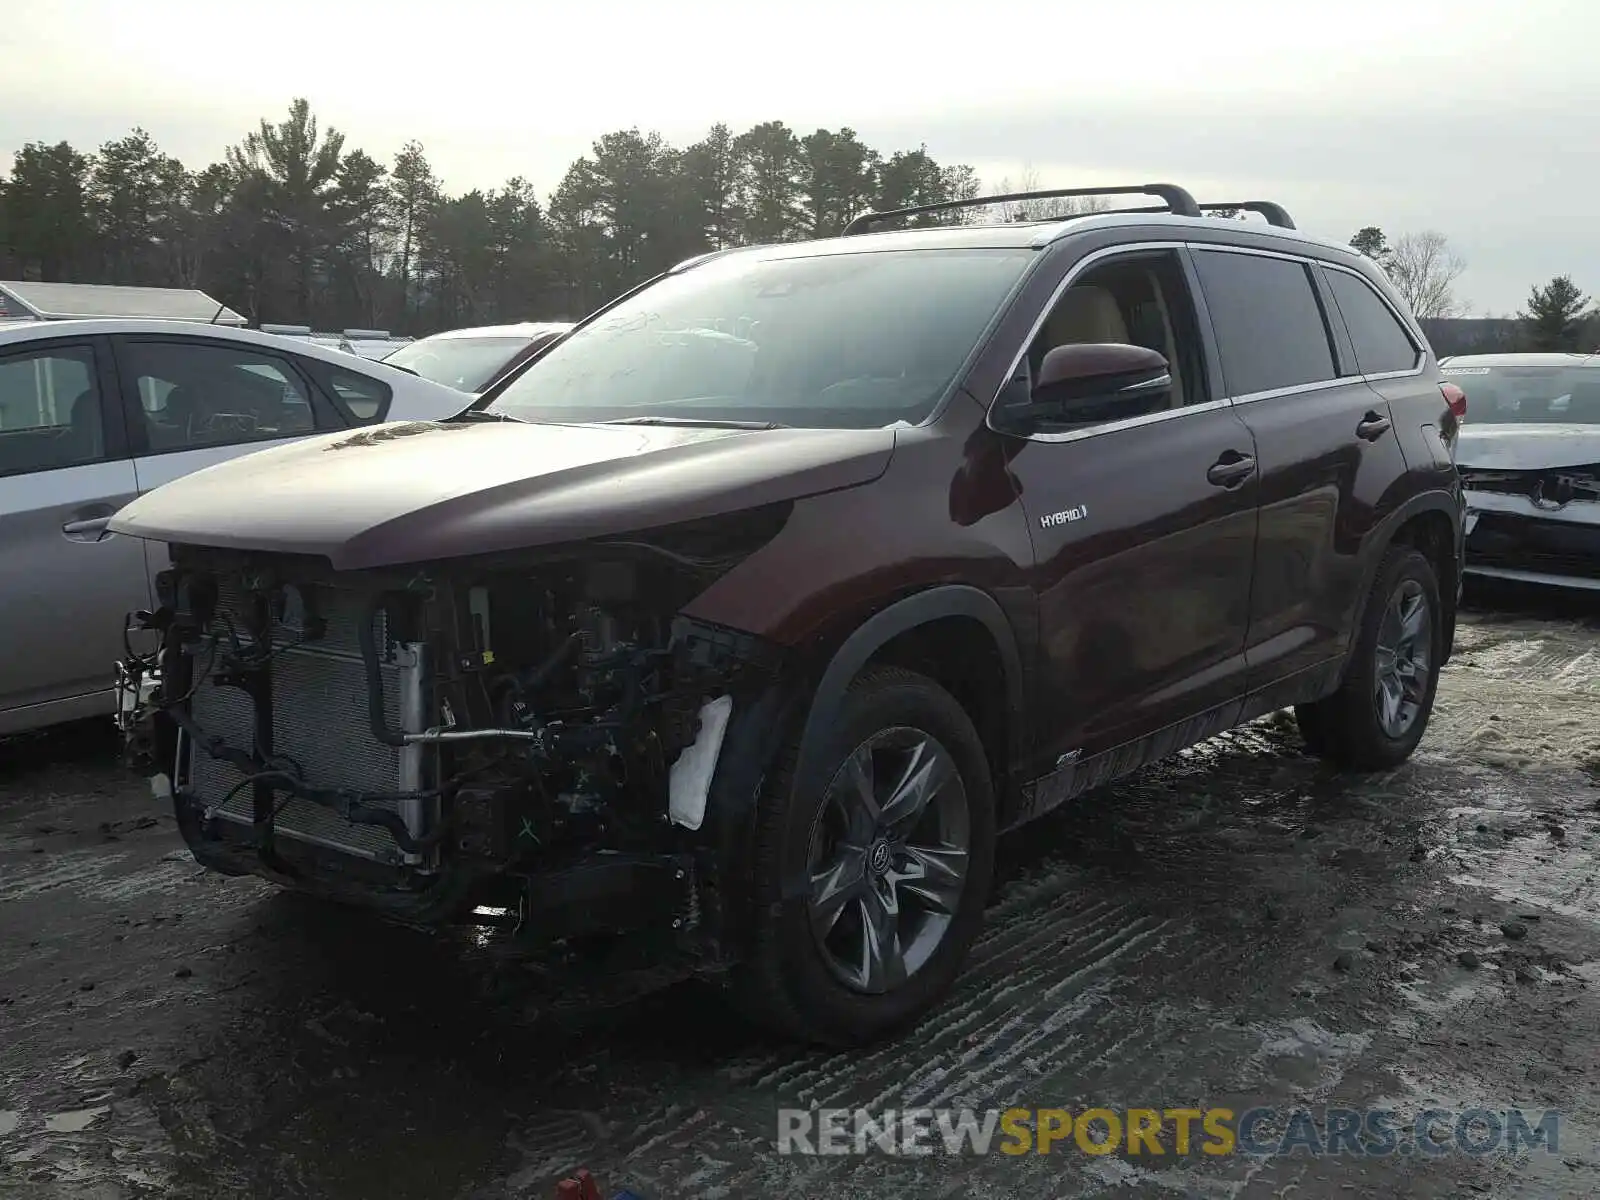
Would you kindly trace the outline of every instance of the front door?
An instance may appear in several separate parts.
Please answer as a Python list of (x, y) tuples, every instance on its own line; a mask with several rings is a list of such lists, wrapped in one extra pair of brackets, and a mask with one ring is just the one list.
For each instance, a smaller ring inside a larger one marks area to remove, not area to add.
[(123, 635), (129, 614), (150, 605), (141, 541), (106, 532), (107, 519), (136, 495), (134, 468), (128, 459), (114, 400), (115, 386), (106, 351), (92, 339), (28, 343), (0, 356), (0, 562), (5, 563), (0, 595), (0, 734), (110, 709), (115, 662), (123, 656)]
[(1030, 430), (1011, 463), (1034, 539), (1041, 643), (1036, 726), (1046, 756), (1093, 755), (1208, 712), (1220, 720), (1243, 698), (1245, 640), (1255, 537), (1256, 484), (1253, 441), (1227, 401), (1213, 396), (1185, 261), (1176, 249), (1120, 252), (1094, 262), (1061, 294), (995, 409), (995, 423), (1003, 429), (1009, 403), (1024, 397), (1046, 351), (1067, 343), (1133, 343), (1161, 352), (1172, 368), (1173, 388), (1155, 403), (1137, 400), (1124, 416), (1099, 406), (1094, 423)]

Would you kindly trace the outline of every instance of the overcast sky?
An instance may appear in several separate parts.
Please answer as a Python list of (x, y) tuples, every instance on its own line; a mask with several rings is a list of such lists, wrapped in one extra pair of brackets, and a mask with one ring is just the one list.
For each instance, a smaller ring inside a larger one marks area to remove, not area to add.
[(603, 132), (635, 125), (686, 145), (719, 119), (736, 129), (779, 118), (800, 132), (848, 125), (881, 151), (925, 145), (940, 162), (970, 162), (989, 183), (1030, 166), (1043, 185), (1171, 180), (1215, 200), (1268, 197), (1286, 205), (1302, 228), (1345, 241), (1361, 225), (1444, 231), (1468, 264), (1458, 288), (1475, 313), (1515, 312), (1533, 284), (1568, 271), (1585, 291), (1600, 292), (1600, 236), (1582, 190), (1600, 182), (1600, 140), (1594, 136), (1600, 10), (1582, 0), (1355, 0), (1311, 6), (1238, 0), (980, 4), (970, 0), (809, 0), (808, 4), (755, 0), (591, 0), (573, 5), (507, 0), (276, 1), (247, 7), (210, 0), (40, 0), (9, 7), (0, 29), (0, 165), (26, 140), (68, 140), (88, 150), (139, 123), (192, 168), (217, 159), (264, 115), (279, 119), (293, 96), (306, 95), (319, 117), (380, 160), (417, 137), (450, 190), (492, 186), (520, 173), (548, 195), (570, 162)]

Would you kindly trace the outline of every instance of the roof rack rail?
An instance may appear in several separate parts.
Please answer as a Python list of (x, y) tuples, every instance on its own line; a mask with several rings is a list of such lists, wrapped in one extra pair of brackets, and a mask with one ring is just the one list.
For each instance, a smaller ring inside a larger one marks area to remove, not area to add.
[(1228, 210), (1237, 210), (1257, 213), (1265, 218), (1270, 225), (1293, 230), (1297, 227), (1285, 209), (1277, 203), (1268, 201), (1242, 201), (1229, 203), (1214, 203), (1202, 204), (1198, 206), (1201, 211)]
[(1164, 202), (1165, 208), (1149, 211), (1165, 211), (1178, 215), (1196, 217), (1201, 215), (1201, 208), (1187, 190), (1177, 185), (1161, 183), (1150, 183), (1141, 185), (1038, 190), (940, 202), (897, 209), (863, 213), (850, 220), (843, 228), (842, 235), (847, 236), (863, 233), (875, 225), (888, 220), (956, 209), (1019, 201), (1075, 197), (1089, 197), (1139, 194), (1156, 196)]

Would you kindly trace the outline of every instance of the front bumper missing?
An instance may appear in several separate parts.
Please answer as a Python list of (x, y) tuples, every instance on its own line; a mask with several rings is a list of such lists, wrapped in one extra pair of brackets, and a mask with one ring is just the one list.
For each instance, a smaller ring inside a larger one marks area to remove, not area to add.
[(130, 670), (126, 662), (117, 662), (116, 667), (116, 721), (119, 730), (126, 736), (133, 732), (144, 720), (159, 685), (159, 673)]
[(1524, 496), (1472, 490), (1466, 492), (1464, 574), (1582, 590), (1600, 590), (1600, 504), (1577, 499), (1559, 507), (1540, 507)]
[(115, 698), (115, 720), (121, 736), (123, 760), (130, 769), (151, 779), (152, 791), (157, 799), (169, 799), (171, 794), (170, 772), (174, 764), (162, 762), (154, 720), (156, 698), (160, 685), (160, 673), (130, 666), (127, 662), (117, 662), (116, 667)]

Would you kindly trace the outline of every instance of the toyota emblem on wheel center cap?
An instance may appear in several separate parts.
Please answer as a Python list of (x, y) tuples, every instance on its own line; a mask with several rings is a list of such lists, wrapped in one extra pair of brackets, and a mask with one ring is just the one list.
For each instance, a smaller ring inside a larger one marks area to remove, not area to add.
[(877, 875), (882, 875), (889, 869), (891, 862), (891, 851), (887, 840), (879, 840), (871, 847), (868, 857), (868, 864), (872, 872)]

